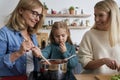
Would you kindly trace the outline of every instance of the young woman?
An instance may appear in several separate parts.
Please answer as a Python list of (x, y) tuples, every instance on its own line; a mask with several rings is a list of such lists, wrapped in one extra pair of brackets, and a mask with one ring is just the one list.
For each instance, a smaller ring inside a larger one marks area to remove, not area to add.
[(80, 44), (79, 53), (79, 59), (82, 64), (82, 65), (85, 70), (84, 72), (88, 73), (103, 74), (114, 74), (119, 72), (120, 70), (120, 57), (119, 59), (120, 53), (120, 20), (120, 11), (118, 6), (114, 0), (102, 0), (95, 5), (94, 10), (95, 20), (95, 24), (92, 29), (85, 33), (82, 40)]
[[(42, 50), (42, 52), (43, 56), (44, 56), (49, 59), (64, 59), (69, 57), (75, 54), (76, 55), (75, 47), (72, 45), (72, 42), (70, 36), (70, 32), (66, 23), (62, 22), (55, 22), (52, 27), (50, 34), (50, 43), (47, 47)], [(77, 56), (75, 56), (68, 60), (68, 64), (67, 71), (68, 69), (67, 73), (69, 74), (72, 74), (72, 69), (75, 68), (75, 67), (78, 63)], [(73, 75), (69, 75), (68, 79), (62, 79), (64, 80), (75, 80), (74, 76)], [(70, 79), (69, 78), (70, 76)]]
[[(39, 0), (20, 0), (17, 6), (12, 13), (8, 22), (5, 26), (0, 29), (0, 76), (22, 76), (27, 74), (28, 75), (31, 73), (29, 72), (36, 71), (37, 69), (37, 58), (36, 54), (39, 54), (35, 52), (36, 46), (38, 46), (37, 40), (36, 37), (36, 33), (39, 28), (42, 27), (43, 19), (43, 6)], [(19, 78), (16, 79), (19, 80)], [(23, 80), (25, 79), (20, 79)]]

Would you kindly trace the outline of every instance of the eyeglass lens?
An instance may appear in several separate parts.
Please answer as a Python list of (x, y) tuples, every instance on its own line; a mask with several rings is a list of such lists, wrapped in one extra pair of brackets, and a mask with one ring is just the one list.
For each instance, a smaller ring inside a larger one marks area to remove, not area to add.
[(43, 15), (38, 13), (39, 12), (35, 11), (31, 10), (33, 15), (36, 17), (40, 16), (39, 17), (39, 18), (43, 17)]

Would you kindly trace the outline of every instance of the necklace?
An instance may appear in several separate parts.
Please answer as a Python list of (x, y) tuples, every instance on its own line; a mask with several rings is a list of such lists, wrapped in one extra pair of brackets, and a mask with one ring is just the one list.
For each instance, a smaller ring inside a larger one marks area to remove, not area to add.
[(28, 41), (28, 40), (31, 41), (30, 35), (28, 34), (27, 30), (23, 30), (25, 31), (21, 31), (21, 33), (24, 39)]

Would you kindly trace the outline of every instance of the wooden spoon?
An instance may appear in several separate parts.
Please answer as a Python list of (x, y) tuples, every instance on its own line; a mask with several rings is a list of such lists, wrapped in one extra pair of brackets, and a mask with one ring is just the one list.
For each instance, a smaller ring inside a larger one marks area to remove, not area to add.
[(41, 56), (50, 66), (51, 64), (42, 54)]

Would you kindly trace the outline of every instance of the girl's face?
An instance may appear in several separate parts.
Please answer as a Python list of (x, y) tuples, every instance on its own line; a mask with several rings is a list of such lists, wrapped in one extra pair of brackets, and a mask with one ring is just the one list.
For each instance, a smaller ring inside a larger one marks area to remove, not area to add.
[(61, 28), (56, 30), (55, 30), (53, 34), (54, 36), (55, 42), (59, 44), (61, 43), (65, 43), (67, 41), (67, 37), (68, 37), (66, 29)]
[(22, 16), (25, 21), (25, 22), (28, 26), (29, 27), (34, 27), (36, 23), (38, 23), (40, 19), (42, 16), (41, 12), (42, 14), (42, 8), (40, 7), (38, 8), (37, 8), (30, 10), (24, 9), (26, 10), (21, 10), (20, 12)]
[(95, 20), (96, 28), (99, 30), (103, 30), (104, 31), (108, 30), (109, 26), (108, 25), (109, 17), (109, 13), (106, 12), (102, 10), (95, 8), (94, 13), (95, 11), (94, 16), (95, 14)]

